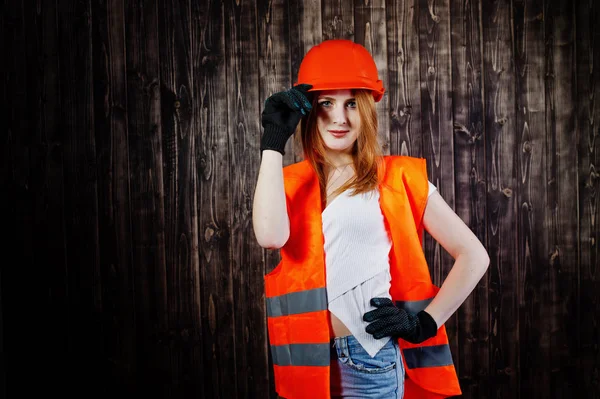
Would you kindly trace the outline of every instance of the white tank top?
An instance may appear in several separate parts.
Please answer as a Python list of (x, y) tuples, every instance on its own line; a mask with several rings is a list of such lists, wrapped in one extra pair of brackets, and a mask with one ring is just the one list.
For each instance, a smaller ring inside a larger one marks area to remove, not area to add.
[[(389, 293), (391, 277), (389, 267), (389, 254), (392, 244), (387, 232), (379, 203), (379, 192), (375, 190), (368, 193), (363, 193), (353, 196), (347, 191), (342, 193), (328, 204), (322, 213), (328, 306), (329, 311), (339, 318), (372, 358), (391, 339), (387, 337), (377, 340), (365, 331), (367, 324), (362, 318), (365, 312), (376, 309), (369, 304), (372, 297), (391, 297)], [(429, 195), (436, 189), (430, 182)]]

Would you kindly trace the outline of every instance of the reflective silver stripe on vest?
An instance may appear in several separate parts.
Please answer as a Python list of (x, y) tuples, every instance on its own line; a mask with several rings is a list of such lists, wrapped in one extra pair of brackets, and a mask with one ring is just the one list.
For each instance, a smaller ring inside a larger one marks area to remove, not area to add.
[(425, 309), (431, 302), (434, 298), (428, 298), (430, 299), (411, 301), (396, 301), (396, 306), (405, 310), (410, 313), (417, 313), (420, 311)]
[(266, 297), (267, 315), (271, 317), (285, 316), (290, 315), (325, 310), (328, 308), (327, 299), (326, 288), (319, 288), (295, 292), (273, 297)]
[(274, 364), (280, 366), (328, 366), (330, 363), (330, 343), (323, 343), (321, 344), (303, 344), (271, 345), (271, 352)]
[(450, 350), (449, 345), (445, 344), (443, 345), (425, 346), (417, 348), (407, 348), (402, 350), (402, 353), (409, 369), (444, 366), (453, 365), (453, 362)]

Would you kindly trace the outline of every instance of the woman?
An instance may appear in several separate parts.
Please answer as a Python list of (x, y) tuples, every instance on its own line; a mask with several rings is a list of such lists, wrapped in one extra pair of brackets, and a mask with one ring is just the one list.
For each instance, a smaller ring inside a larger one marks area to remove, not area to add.
[[(253, 226), (258, 243), (265, 248), (281, 248), (282, 261), (265, 279), (269, 335), (277, 393), (288, 399), (341, 397), (364, 398), (442, 398), (460, 394), (444, 324), (472, 291), (487, 269), (489, 257), (478, 239), (445, 202), (428, 180), (424, 160), (410, 157), (382, 157), (377, 137), (377, 117), (374, 103), (382, 98), (384, 91), (373, 59), (365, 48), (350, 41), (330, 40), (313, 47), (303, 59), (295, 88), (268, 97), (262, 116), (263, 134), (261, 143), (262, 159), (253, 203)], [(456, 259), (452, 269), (439, 289), (432, 284), (420, 241), (424, 229)], [(298, 134), (305, 160), (283, 168), (282, 159), (286, 142), (300, 124)]]

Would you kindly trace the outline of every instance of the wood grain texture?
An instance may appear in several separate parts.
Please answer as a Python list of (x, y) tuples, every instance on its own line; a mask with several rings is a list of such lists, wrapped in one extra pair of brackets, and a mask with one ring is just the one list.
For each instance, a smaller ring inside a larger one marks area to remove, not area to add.
[[(260, 139), (262, 132), (260, 117), (264, 101), (270, 94), (291, 88), (290, 71), (288, 7), (285, 1), (271, 1), (268, 5), (259, 3), (255, 9), (252, 2), (247, 1), (232, 9), (231, 13), (236, 16), (235, 22), (236, 30), (227, 37), (237, 37), (237, 45), (233, 47), (236, 62), (228, 71), (228, 78), (233, 84), (228, 91), (230, 136), (231, 166), (231, 206), (229, 210), (232, 232), (230, 255), (234, 265), (235, 301), (247, 305), (236, 313), (236, 353), (240, 354), (238, 383), (241, 397), (268, 397), (271, 393), (269, 383), (273, 382), (270, 373), (264, 373), (270, 367), (266, 319), (266, 307), (263, 278), (266, 273), (262, 247), (257, 244), (252, 226), (252, 200), (260, 162)], [(293, 159), (293, 150), (289, 147), (287, 160)], [(242, 96), (238, 93), (254, 93)]]
[(198, 119), (200, 133), (196, 152), (200, 193), (198, 200), (200, 243), (201, 291), (202, 341), (204, 373), (192, 370), (204, 385), (204, 396), (222, 398), (239, 396), (235, 370), (238, 359), (235, 349), (235, 322), (231, 268), (228, 262), (231, 230), (228, 205), (229, 201), (230, 152), (228, 146), (227, 62), (225, 27), (228, 14), (224, 5), (213, 0), (203, 7), (193, 6), (194, 34), (199, 39), (193, 41), (194, 67), (194, 77), (198, 77), (194, 86), (194, 112)]
[[(453, 120), (451, 98), (452, 85), (451, 80), (452, 76), (450, 54), (450, 8), (449, 1), (419, 3), (419, 40), (421, 95), (421, 129), (423, 137), (423, 156), (427, 161), (428, 179), (436, 186), (442, 197), (451, 208), (455, 208)], [(434, 284), (440, 286), (453, 264), (453, 259), (429, 234), (425, 232), (424, 249)], [(452, 354), (458, 354), (457, 348), (456, 313), (445, 324), (449, 337)]]
[[(383, 81), (383, 87), (389, 92), (387, 72), (387, 48), (386, 33), (385, 0), (355, 0), (354, 8), (355, 12), (354, 18), (355, 22), (355, 42), (364, 46), (369, 52), (374, 60), (378, 70), (379, 79)], [(389, 112), (388, 114), (389, 95), (385, 93), (383, 97), (376, 105), (379, 126), (378, 131), (384, 154), (389, 155), (390, 145)]]
[(340, 0), (321, 0), (322, 30), (322, 40), (339, 39), (343, 39), (355, 41), (354, 20), (354, 8), (351, 3)]
[[(198, 120), (201, 113), (198, 104), (194, 67), (198, 54), (194, 51), (197, 46), (199, 23), (192, 13), (192, 2), (174, 0), (159, 4), (159, 31), (161, 102), (161, 112), (163, 132), (165, 207), (165, 239), (167, 259), (167, 296), (169, 323), (169, 341), (172, 366), (172, 395), (179, 397), (200, 396), (206, 395), (207, 384), (198, 378), (206, 374), (198, 372), (205, 363), (203, 356), (204, 349), (203, 328), (200, 317), (202, 311), (200, 281), (205, 281), (200, 267), (198, 210), (203, 190), (199, 187), (197, 147), (199, 139)], [(216, 305), (221, 314), (231, 314), (231, 295), (223, 294)], [(212, 368), (214, 378), (222, 373), (233, 373), (233, 365)], [(230, 353), (232, 341), (224, 334), (224, 353)], [(227, 273), (227, 268), (216, 264), (213, 270), (217, 276), (222, 272)], [(227, 330), (231, 330), (233, 319), (223, 319)], [(212, 386), (218, 389), (224, 389), (230, 392), (231, 385)], [(217, 219), (223, 220), (223, 209), (217, 215)], [(215, 277), (213, 281), (218, 281), (220, 277)]]
[[(194, 67), (192, 76), (197, 77), (194, 89), (196, 123), (199, 123), (199, 138), (196, 152), (200, 193), (198, 203), (200, 241), (201, 299), (203, 370), (191, 370), (193, 377), (203, 382), (204, 395), (208, 397), (224, 397), (237, 394), (236, 374), (228, 376), (223, 373), (234, 373), (237, 363), (238, 357), (235, 353), (235, 320), (231, 290), (231, 268), (227, 261), (230, 242), (230, 227), (228, 203), (231, 198), (228, 190), (230, 154), (228, 147), (228, 117), (226, 68), (227, 64), (225, 25), (227, 21), (225, 7), (221, 2), (212, 1), (199, 8), (197, 2), (192, 3), (192, 19), (195, 23), (193, 36), (199, 39), (193, 41)], [(217, 329), (219, 325), (224, 325), (227, 333), (221, 334)], [(211, 364), (218, 368), (211, 371)], [(226, 383), (227, 377), (233, 382)], [(219, 384), (228, 384), (221, 388)]]
[(518, 284), (516, 292), (519, 309), (518, 321), (519, 331), (517, 342), (523, 343), (518, 347), (519, 372), (516, 376), (522, 398), (532, 394), (541, 377), (539, 364), (545, 360), (539, 346), (540, 326), (544, 322), (543, 301), (539, 294), (540, 290), (544, 283), (543, 274), (539, 272), (547, 262), (547, 254), (549, 253), (547, 229), (545, 228), (547, 203), (546, 190), (546, 168), (547, 154), (545, 106), (546, 101), (544, 86), (545, 78), (544, 15), (543, 3), (528, 0), (513, 3), (515, 42), (516, 131), (518, 162), (518, 260)]
[(92, 2), (92, 14), (95, 22), (92, 27), (94, 69), (94, 127), (98, 160), (99, 245), (101, 249), (100, 268), (102, 273), (103, 311), (103, 325), (107, 360), (103, 371), (115, 377), (108, 382), (107, 392), (115, 389), (134, 394), (136, 390), (134, 377), (137, 364), (135, 310), (135, 295), (130, 289), (134, 279), (133, 264), (129, 175), (129, 159), (127, 115), (127, 90), (125, 36), (125, 11), (122, 2), (117, 0)]
[(168, 336), (167, 281), (167, 255), (165, 249), (165, 229), (163, 171), (163, 142), (160, 103), (158, 21), (159, 12), (156, 1), (144, 3), (128, 2), (125, 8), (125, 47), (127, 90), (127, 141), (118, 145), (127, 145), (129, 192), (131, 214), (132, 266), (134, 277), (128, 289), (134, 291), (135, 300), (136, 344), (136, 364), (130, 366), (138, 376), (147, 376), (147, 384), (141, 384), (137, 379), (136, 386), (138, 392), (166, 395), (170, 392), (170, 355), (167, 344), (163, 344)]
[[(259, 99), (266, 99), (273, 94), (291, 88), (294, 82), (291, 81), (290, 60), (290, 31), (291, 27), (287, 22), (289, 18), (289, 5), (282, 1), (271, 1), (267, 3), (260, 3), (257, 9), (258, 27), (258, 36), (259, 86)], [(293, 140), (289, 140), (286, 145), (283, 163), (287, 165), (294, 162), (295, 158)], [(264, 101), (261, 100), (259, 112), (263, 110)], [(262, 134), (262, 125), (258, 131)], [(298, 34), (297, 30), (293, 33)]]
[[(231, 225), (231, 240), (230, 255), (233, 266), (234, 294), (236, 306), (236, 353), (248, 360), (248, 367), (244, 370), (240, 370), (239, 383), (243, 383), (249, 397), (267, 397), (268, 391), (266, 370), (268, 362), (263, 276), (265, 272), (262, 260), (262, 251), (254, 240), (247, 240), (253, 236), (251, 217), (252, 199), (260, 158), (260, 113), (263, 100), (256, 97), (260, 93), (259, 66), (263, 52), (262, 44), (266, 38), (257, 38), (257, 11), (254, 2), (243, 1), (228, 5), (227, 13), (230, 17), (230, 22), (226, 28), (227, 41), (233, 45), (228, 47), (228, 57), (232, 62), (228, 65), (227, 72), (228, 88), (227, 95), (229, 130), (229, 150), (231, 155), (230, 176), (229, 184), (231, 199), (229, 218)], [(284, 10), (278, 3), (272, 13), (280, 18)], [(283, 61), (286, 57), (281, 49), (274, 53), (283, 55)], [(236, 304), (244, 304), (244, 310), (240, 309)]]
[(388, 82), (387, 95), (389, 99), (389, 150), (391, 154), (406, 155), (420, 157), (423, 153), (423, 145), (421, 129), (421, 104), (419, 52), (419, 35), (418, 0), (400, 1), (386, 0), (386, 7), (387, 47), (388, 51), (387, 58)]
[[(291, 79), (294, 84), (297, 80), (298, 71), (303, 58), (310, 48), (318, 44), (323, 40), (322, 29), (321, 0), (309, 0), (305, 1), (299, 0), (290, 0), (286, 2), (288, 6), (287, 22), (289, 31), (289, 45), (291, 68)], [(283, 20), (282, 23), (287, 23)]]
[(517, 201), (516, 183), (517, 185), (515, 119), (515, 89), (510, 2), (499, 0), (485, 3), (482, 8), (485, 94), (486, 167), (488, 199), (487, 207), (488, 231), (487, 247), (491, 260), (488, 272), (490, 321), (489, 329), (490, 339), (490, 380), (493, 397), (513, 397), (516, 388), (513, 370), (517, 369), (516, 347), (517, 319), (517, 302), (513, 293), (517, 285)]
[[(323, 40), (322, 27), (321, 0), (310, 0), (306, 1), (296, 0), (291, 0), (287, 2), (288, 7), (287, 22), (289, 33), (289, 51), (291, 80), (292, 84), (297, 82), (299, 68), (303, 58), (312, 47), (318, 44)], [(291, 155), (284, 157), (284, 165), (286, 165), (303, 160), (302, 147), (298, 136), (291, 141)], [(278, 253), (275, 261), (271, 255), (267, 259), (267, 272), (274, 268), (279, 259)], [(275, 253), (271, 250), (271, 254)]]
[(544, 309), (547, 315), (542, 326), (544, 331), (541, 341), (542, 350), (547, 351), (549, 359), (549, 388), (555, 398), (566, 398), (572, 396), (572, 392), (578, 388), (575, 378), (577, 374), (577, 360), (570, 354), (578, 352), (579, 338), (579, 325), (571, 322), (573, 315), (577, 313), (577, 307), (579, 291), (579, 253), (577, 244), (579, 224), (577, 205), (578, 185), (578, 169), (577, 140), (575, 140), (574, 93), (574, 17), (572, 3), (565, 1), (554, 1), (545, 3), (544, 17), (546, 37), (546, 114), (547, 162), (546, 166), (547, 182), (548, 210), (547, 219), (549, 247), (547, 277), (547, 285), (542, 288), (542, 294), (547, 293)]
[(598, 243), (600, 236), (600, 141), (598, 126), (600, 119), (600, 70), (594, 61), (600, 59), (600, 31), (594, 26), (600, 15), (600, 7), (596, 1), (582, 1), (577, 4), (576, 13), (576, 86), (577, 94), (575, 106), (577, 110), (578, 154), (579, 163), (578, 168), (579, 177), (578, 182), (579, 201), (578, 205), (579, 221), (579, 274), (581, 283), (579, 296), (577, 319), (580, 327), (579, 334), (579, 352), (581, 356), (578, 368), (587, 372), (579, 374), (578, 386), (587, 388), (590, 398), (596, 399), (600, 398), (600, 381), (596, 376), (600, 375), (600, 326), (596, 316), (600, 314), (600, 256)]
[[(451, 3), (452, 63), (452, 84), (453, 90), (452, 101), (454, 125), (454, 149), (456, 204), (456, 212), (484, 244), (487, 240), (486, 221), (486, 184), (485, 143), (483, 95), (483, 69), (481, 10), (479, 2), (463, 1)], [(488, 280), (484, 277), (459, 310), (457, 322), (458, 348), (455, 353), (455, 361), (463, 393), (466, 397), (489, 398), (489, 333)]]
[(222, 398), (237, 396), (236, 363), (238, 358), (235, 352), (235, 322), (231, 268), (228, 261), (230, 242), (230, 225), (228, 204), (230, 200), (229, 185), (230, 152), (228, 148), (228, 116), (226, 68), (227, 61), (225, 28), (228, 14), (223, 4), (213, 1), (202, 7), (193, 6), (193, 16), (195, 31), (199, 39), (194, 45), (194, 76), (198, 76), (194, 89), (195, 104), (194, 111), (198, 118), (200, 134), (196, 154), (198, 159), (200, 190), (198, 205), (200, 240), (200, 263), (202, 279), (201, 295), (202, 339), (204, 372), (195, 376), (203, 382), (204, 396)]

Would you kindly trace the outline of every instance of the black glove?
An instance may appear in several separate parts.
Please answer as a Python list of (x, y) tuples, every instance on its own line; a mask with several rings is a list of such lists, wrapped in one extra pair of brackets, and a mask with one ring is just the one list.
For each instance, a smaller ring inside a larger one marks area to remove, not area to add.
[(387, 336), (398, 337), (412, 343), (420, 343), (436, 335), (438, 328), (434, 319), (424, 310), (419, 312), (415, 315), (407, 312), (403, 309), (397, 308), (389, 298), (372, 298), (370, 302), (372, 306), (378, 307), (377, 309), (367, 312), (363, 315), (363, 320), (367, 322), (372, 322), (366, 327), (366, 331), (374, 336), (375, 340)]
[(293, 133), (302, 117), (308, 115), (312, 107), (313, 93), (307, 91), (313, 86), (306, 84), (302, 84), (286, 91), (275, 93), (266, 100), (264, 109), (262, 113), (262, 124), (264, 131), (261, 141), (261, 152), (266, 149), (277, 151), (285, 155), (284, 149), (286, 142)]

